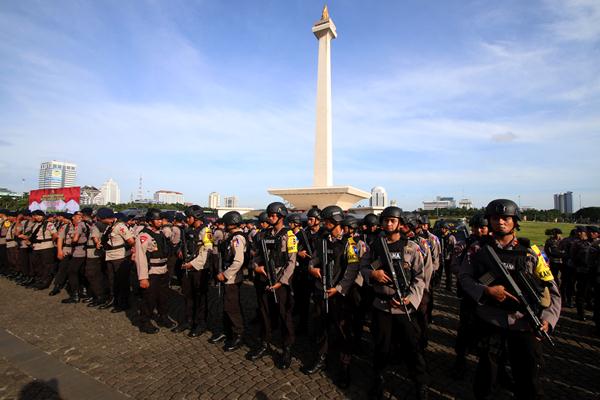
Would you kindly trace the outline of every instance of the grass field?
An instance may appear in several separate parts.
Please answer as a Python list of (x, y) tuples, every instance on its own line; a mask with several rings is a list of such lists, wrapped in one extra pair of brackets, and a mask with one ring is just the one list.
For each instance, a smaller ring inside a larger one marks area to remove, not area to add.
[[(530, 239), (532, 243), (543, 247), (544, 244), (548, 236), (545, 235), (545, 230), (553, 228), (560, 228), (563, 233), (562, 237), (567, 237), (571, 229), (575, 228), (575, 224), (567, 223), (536, 222), (526, 221), (522, 221), (520, 224), (521, 229), (517, 234), (518, 237), (522, 237)], [(431, 220), (431, 225), (435, 224), (435, 220)]]
[(563, 233), (562, 237), (567, 237), (569, 233), (575, 226), (575, 224), (567, 223), (536, 222), (524, 221), (520, 222), (521, 229), (516, 235), (530, 239), (532, 243), (543, 246), (548, 236), (545, 235), (545, 230), (553, 228), (557, 228), (561, 229)]

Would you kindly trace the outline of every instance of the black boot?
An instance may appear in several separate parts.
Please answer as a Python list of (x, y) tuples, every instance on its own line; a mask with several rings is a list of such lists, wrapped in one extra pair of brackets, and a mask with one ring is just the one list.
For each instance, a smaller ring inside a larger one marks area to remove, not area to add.
[(78, 294), (74, 294), (68, 298), (61, 300), (61, 303), (66, 304), (80, 303), (80, 299), (78, 295)]
[(201, 336), (205, 331), (206, 333), (206, 328), (203, 327), (199, 325), (195, 325), (190, 331), (188, 334), (189, 337), (196, 337)]
[(242, 337), (237, 335), (230, 339), (231, 340), (226, 340), (223, 348), (225, 352), (229, 352), (234, 351), (238, 349), (242, 346)]
[(154, 334), (158, 332), (159, 332), (159, 328), (155, 327), (149, 320), (148, 322), (142, 323), (140, 324), (139, 328), (140, 332), (148, 334)]
[(179, 324), (171, 330), (174, 333), (180, 333), (191, 328), (191, 324), (190, 323), (186, 321)]
[(104, 303), (100, 305), (99, 305), (98, 309), (107, 309), (113, 306), (113, 301), (112, 297), (108, 297)]
[(212, 344), (216, 344), (226, 339), (226, 335), (223, 333), (213, 333), (213, 334), (208, 340), (208, 342)]
[(167, 316), (160, 316), (157, 321), (158, 326), (168, 329), (170, 329), (174, 328), (176, 324)]
[(87, 304), (87, 307), (96, 307), (101, 305), (105, 303), (107, 299), (103, 298), (95, 298)]
[(54, 296), (60, 293), (61, 289), (60, 287), (55, 285), (53, 289), (49, 292), (49, 296)]
[(311, 375), (318, 372), (323, 371), (327, 368), (327, 354), (321, 354), (316, 360), (313, 364), (303, 369), (302, 373), (303, 372), (307, 375)]
[(345, 389), (349, 387), (351, 382), (350, 368), (349, 364), (342, 364), (342, 366), (338, 380), (337, 384), (341, 389)]
[(246, 354), (246, 358), (251, 361), (256, 361), (263, 357), (264, 356), (270, 351), (270, 345), (262, 341), (259, 347), (252, 350)]
[(369, 398), (374, 400), (378, 400), (383, 398), (384, 380), (383, 375), (381, 374), (376, 374), (373, 381), (372, 385), (369, 391)]
[(278, 367), (283, 370), (288, 369), (291, 365), (292, 358), (291, 351), (291, 346), (284, 346), (280, 363)]

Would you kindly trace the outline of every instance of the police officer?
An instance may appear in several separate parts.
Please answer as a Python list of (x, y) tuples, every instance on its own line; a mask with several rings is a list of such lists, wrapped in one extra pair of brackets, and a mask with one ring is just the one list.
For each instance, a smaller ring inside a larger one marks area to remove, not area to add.
[[(467, 254), (460, 268), (459, 278), (463, 291), (476, 302), (477, 326), (475, 330), (479, 340), (479, 360), (474, 381), (474, 394), (477, 399), (493, 398), (492, 389), (496, 379), (496, 374), (499, 358), (506, 343), (513, 376), (515, 382), (514, 391), (517, 399), (528, 399), (539, 398), (542, 394), (540, 383), (540, 371), (542, 360), (542, 343), (538, 337), (541, 331), (550, 333), (557, 323), (560, 312), (560, 294), (551, 272), (537, 247), (530, 244), (529, 240), (515, 236), (521, 216), (518, 207), (512, 200), (498, 199), (487, 204), (485, 215), (489, 222), (491, 230), (491, 236), (481, 238), (469, 247)], [(533, 328), (513, 290), (498, 271), (499, 266), (494, 261), (494, 253), (510, 275), (526, 279), (539, 290), (540, 303), (530, 305), (536, 311), (542, 325), (539, 333)]]
[(107, 226), (102, 235), (101, 242), (105, 257), (107, 275), (112, 302), (107, 302), (99, 307), (102, 309), (113, 306), (112, 313), (123, 312), (129, 308), (130, 278), (132, 266), (130, 260), (127, 256), (127, 251), (126, 246), (132, 247), (136, 242), (131, 232), (128, 228), (117, 216), (111, 208), (100, 208), (97, 212), (97, 219)]
[(575, 297), (578, 319), (582, 321), (586, 321), (585, 309), (586, 303), (590, 301), (590, 279), (589, 281), (590, 270), (586, 258), (591, 242), (586, 226), (576, 226), (577, 238), (571, 246), (570, 255), (571, 261), (574, 267), (576, 275), (575, 292)]
[[(359, 273), (355, 279), (355, 283), (351, 291), (351, 296), (346, 296), (349, 301), (347, 309), (351, 311), (350, 319), (353, 327), (353, 353), (361, 352), (363, 328), (370, 318), (371, 307), (373, 302), (374, 296), (372, 289), (369, 285), (364, 284), (364, 280), (361, 274)], [(349, 247), (356, 249), (355, 253), (358, 254), (359, 259), (363, 257), (367, 250), (367, 246), (365, 241), (363, 241), (363, 235), (359, 234), (360, 226), (360, 221), (355, 217), (351, 215), (346, 215), (341, 224), (344, 231), (344, 237)], [(360, 264), (357, 270), (360, 272)]]
[(87, 307), (93, 307), (100, 306), (107, 303), (108, 299), (105, 283), (105, 277), (102, 269), (101, 250), (101, 231), (98, 222), (93, 220), (93, 210), (88, 207), (81, 209), (82, 217), (81, 231), (79, 243), (83, 242), (83, 238), (87, 238), (84, 245), (85, 253), (85, 266), (84, 275), (90, 285), (90, 289), (92, 296), (92, 300)]
[(31, 234), (27, 237), (32, 249), (30, 261), (36, 281), (31, 285), (37, 289), (44, 289), (48, 288), (52, 280), (52, 275), (55, 271), (56, 266), (55, 261), (55, 247), (54, 242), (58, 237), (56, 228), (53, 223), (45, 220), (45, 213), (41, 210), (37, 210), (32, 212), (33, 223), (31, 229)]
[(544, 246), (544, 250), (549, 259), (550, 268), (558, 286), (561, 287), (562, 273), (562, 268), (564, 255), (564, 251), (561, 245), (562, 237), (561, 238), (562, 232), (559, 228), (553, 228), (548, 232), (550, 237), (546, 241)]
[(29, 237), (31, 233), (33, 225), (31, 212), (26, 209), (20, 211), (16, 221), (16, 234), (17, 242), (19, 245), (19, 259), (20, 275), (17, 279), (17, 283), (22, 286), (26, 286), (31, 284), (35, 281), (30, 261), (30, 246)]
[(445, 284), (446, 291), (451, 291), (453, 278), (452, 277), (452, 256), (454, 252), (454, 247), (457, 242), (456, 237), (451, 233), (449, 223), (443, 222), (440, 229), (441, 233), (441, 262), (438, 277), (438, 282), (441, 281), (441, 274), (444, 273), (446, 281)]
[(58, 231), (58, 238), (56, 243), (57, 251), (56, 257), (59, 261), (58, 270), (54, 279), (54, 287), (49, 294), (51, 296), (57, 295), (70, 279), (68, 291), (69, 297), (60, 301), (65, 304), (80, 302), (78, 287), (78, 277), (76, 283), (71, 275), (70, 270), (73, 250), (72, 241), (74, 232), (74, 228), (71, 222), (72, 215), (69, 213), (61, 213)]
[(142, 299), (139, 330), (144, 333), (151, 334), (158, 332), (158, 328), (151, 324), (151, 320), (155, 307), (158, 312), (157, 325), (169, 329), (175, 326), (168, 316), (169, 271), (167, 262), (170, 250), (168, 240), (161, 231), (163, 221), (160, 210), (155, 208), (149, 208), (146, 214), (147, 227), (142, 230), (135, 240), (134, 258), (137, 270), (137, 275), (142, 293)]
[(419, 328), (420, 335), (419, 342), (420, 347), (424, 351), (428, 344), (429, 323), (432, 321), (433, 299), (432, 279), (434, 274), (433, 257), (427, 239), (419, 235), (419, 215), (414, 213), (404, 214), (405, 222), (401, 229), (401, 234), (411, 241), (418, 245), (423, 257), (423, 263), (424, 267), (423, 272), (425, 287), (422, 298), (416, 313), (414, 315)]
[(360, 276), (360, 258), (366, 251), (366, 245), (361, 241), (357, 241), (347, 227), (345, 235), (343, 226), (358, 228), (358, 221), (353, 217), (349, 217), (345, 220), (342, 209), (338, 206), (333, 205), (324, 208), (321, 213), (324, 224), (324, 233), (316, 247), (309, 266), (309, 273), (314, 277), (316, 285), (313, 291), (314, 296), (317, 345), (317, 356), (315, 362), (304, 370), (306, 374), (312, 374), (326, 368), (327, 356), (331, 342), (329, 332), (332, 327), (336, 333), (335, 339), (340, 343), (340, 363), (342, 368), (336, 383), (343, 388), (347, 388), (350, 384), (350, 364), (353, 352), (354, 340), (354, 315), (358, 307), (358, 292), (357, 285), (362, 284), (362, 276)]
[(379, 233), (379, 217), (373, 213), (369, 213), (363, 217), (361, 222), (362, 230), (362, 236), (363, 234), (362, 240), (369, 246), (375, 241), (377, 240)]
[(7, 219), (4, 223), (4, 227), (8, 224), (6, 235), (6, 241), (7, 261), (9, 272), (8, 277), (13, 280), (17, 278), (19, 274), (19, 249), (16, 237), (16, 230), (17, 225), (16, 221), (17, 217), (17, 213), (13, 211), (9, 211), (7, 214)]
[(291, 230), (284, 226), (285, 218), (288, 214), (287, 208), (280, 202), (275, 202), (268, 205), (266, 211), (271, 228), (266, 231), (262, 240), (267, 253), (260, 251), (254, 260), (255, 286), (257, 291), (260, 314), (260, 345), (247, 354), (248, 359), (255, 361), (262, 357), (269, 351), (272, 336), (271, 311), (273, 307), (279, 317), (283, 340), (283, 352), (278, 364), (279, 369), (288, 369), (291, 364), (291, 347), (295, 340), (294, 329), (292, 318), (293, 299), (290, 286), (292, 277), (296, 263), (297, 249), (297, 239)]
[[(475, 339), (473, 334), (475, 317), (476, 304), (472, 298), (465, 294), (461, 286), (460, 282), (457, 282), (457, 295), (460, 299), (459, 312), (459, 324), (457, 330), (455, 349), (456, 357), (452, 370), (455, 378), (460, 379), (463, 377), (466, 369), (466, 357), (468, 353), (469, 347), (474, 345)], [(489, 234), (489, 222), (482, 212), (472, 216), (469, 221), (471, 232), (470, 236), (463, 242), (459, 242), (455, 247), (455, 252), (456, 256), (453, 261), (457, 266), (457, 273), (459, 272), (460, 266), (467, 255), (467, 251), (471, 246), (482, 238), (486, 238)]]
[(241, 302), (241, 287), (243, 280), (243, 269), (244, 261), (248, 245), (246, 237), (240, 228), (242, 221), (242, 217), (240, 213), (236, 211), (229, 211), (223, 217), (222, 221), (228, 233), (223, 246), (221, 247), (224, 251), (222, 255), (222, 261), (223, 265), (222, 269), (216, 277), (217, 281), (224, 285), (223, 306), (223, 326), (226, 337), (224, 348), (226, 352), (234, 351), (241, 347), (244, 324)]
[(308, 264), (312, 251), (306, 231), (302, 229), (302, 224), (299, 213), (289, 214), (286, 219), (288, 225), (297, 238), (298, 246), (297, 262), (292, 279), (292, 285), (294, 296), (294, 315), (299, 315), (299, 321), (295, 333), (298, 334), (308, 334), (308, 321), (310, 302), (310, 285), (308, 271)]
[(433, 275), (428, 285), (424, 296), (427, 307), (426, 308), (426, 322), (431, 323), (433, 322), (433, 315), (435, 292), (434, 278), (438, 272), (440, 266), (441, 252), (441, 245), (437, 236), (430, 231), (430, 223), (428, 215), (417, 215), (417, 226), (415, 232), (418, 236), (426, 240), (431, 256), (431, 266), (433, 271)]
[[(428, 397), (427, 386), (429, 379), (421, 346), (419, 345), (420, 331), (414, 315), (421, 302), (425, 288), (424, 259), (421, 251), (416, 243), (407, 239), (402, 233), (407, 222), (400, 208), (391, 206), (384, 209), (380, 216), (381, 226), (385, 236), (373, 242), (368, 251), (361, 261), (361, 271), (367, 283), (373, 286), (375, 292), (373, 324), (375, 346), (374, 353), (374, 381), (369, 394), (374, 398), (382, 398), (384, 383), (383, 371), (388, 364), (393, 346), (398, 346), (405, 357), (410, 377), (415, 382), (418, 398), (423, 399)], [(403, 287), (397, 290), (393, 281), (393, 274), (390, 268), (394, 268), (396, 277), (404, 269), (408, 287)], [(392, 260), (393, 266), (387, 265), (386, 246), (389, 250), (389, 255)], [(403, 297), (397, 297), (400, 290)]]
[(197, 337), (203, 334), (207, 329), (208, 309), (207, 307), (209, 280), (210, 256), (213, 250), (213, 242), (211, 229), (204, 225), (204, 212), (199, 206), (195, 205), (184, 210), (187, 218), (188, 227), (185, 231), (185, 238), (182, 268), (182, 290), (185, 301), (184, 321), (174, 328), (173, 332), (178, 333), (189, 329), (188, 337)]
[(562, 265), (562, 273), (560, 286), (561, 296), (563, 307), (572, 308), (572, 300), (575, 290), (575, 285), (576, 275), (575, 266), (571, 257), (571, 250), (574, 244), (579, 240), (577, 230), (573, 229), (569, 232), (569, 236), (563, 239), (560, 243), (560, 248), (564, 254)]

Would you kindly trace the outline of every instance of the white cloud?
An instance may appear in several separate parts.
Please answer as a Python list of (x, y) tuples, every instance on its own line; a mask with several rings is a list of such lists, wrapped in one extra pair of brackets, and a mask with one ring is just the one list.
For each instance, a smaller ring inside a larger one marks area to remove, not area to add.
[(554, 14), (554, 21), (548, 24), (549, 31), (560, 39), (570, 41), (597, 41), (600, 37), (600, 3), (596, 0), (545, 0), (547, 8)]

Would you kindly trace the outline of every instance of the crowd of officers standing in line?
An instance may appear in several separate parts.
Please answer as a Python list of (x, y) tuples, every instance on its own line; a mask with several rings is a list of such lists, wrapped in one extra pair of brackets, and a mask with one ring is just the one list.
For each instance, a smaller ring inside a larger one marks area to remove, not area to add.
[[(305, 227), (298, 214), (290, 214), (282, 202), (271, 203), (255, 222), (243, 220), (239, 213), (231, 210), (215, 223), (209, 225), (200, 206), (191, 206), (183, 213), (169, 214), (150, 208), (143, 219), (129, 218), (108, 208), (86, 208), (73, 214), (46, 215), (41, 211), (0, 211), (0, 273), (22, 285), (37, 290), (51, 288), (50, 295), (68, 292), (62, 303), (86, 302), (88, 306), (119, 313), (129, 309), (130, 291), (141, 296), (139, 330), (147, 334), (160, 330), (153, 324), (196, 338), (208, 330), (208, 290), (215, 284), (222, 299), (222, 326), (212, 329), (211, 343), (224, 342), (224, 351), (237, 351), (243, 344), (245, 322), (241, 304), (241, 288), (245, 271), (254, 284), (257, 302), (258, 342), (245, 356), (252, 362), (272, 353), (273, 330), (281, 329), (282, 351), (275, 356), (280, 369), (290, 368), (295, 335), (307, 333), (310, 326), (314, 345), (314, 360), (300, 369), (310, 375), (326, 369), (335, 351), (340, 368), (335, 383), (344, 389), (351, 384), (351, 361), (360, 347), (365, 324), (369, 324), (373, 339), (373, 381), (368, 396), (381, 399), (385, 386), (384, 371), (392, 361), (402, 358), (415, 385), (416, 398), (427, 398), (430, 378), (424, 356), (434, 305), (434, 295), (445, 275), (445, 290), (452, 291), (454, 282), (461, 303), (453, 369), (459, 375), (465, 372), (467, 354), (473, 350), (479, 357), (473, 389), (477, 399), (492, 398), (498, 372), (510, 363), (517, 399), (541, 398), (542, 337), (548, 340), (558, 320), (561, 306), (560, 293), (554, 277), (562, 276), (561, 291), (567, 296), (565, 260), (568, 254), (579, 275), (580, 245), (574, 238), (569, 246), (557, 236), (545, 246), (550, 258), (551, 272), (540, 249), (516, 235), (521, 217), (517, 205), (503, 198), (490, 202), (485, 212), (470, 219), (471, 236), (458, 242), (447, 225), (442, 225), (440, 238), (431, 232), (428, 217), (403, 212), (398, 207), (386, 207), (380, 215), (370, 214), (359, 220), (335, 206), (308, 210)], [(184, 318), (176, 323), (168, 316), (169, 287), (173, 279), (179, 281), (185, 302)], [(524, 276), (534, 290), (535, 301), (522, 296), (497, 271), (508, 271), (510, 276)], [(598, 234), (585, 257), (598, 270)]]

